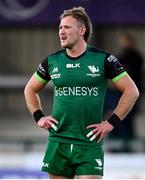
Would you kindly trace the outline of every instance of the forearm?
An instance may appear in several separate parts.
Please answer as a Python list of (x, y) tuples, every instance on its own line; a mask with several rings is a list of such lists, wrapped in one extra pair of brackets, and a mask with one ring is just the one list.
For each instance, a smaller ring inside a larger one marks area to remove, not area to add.
[(131, 110), (133, 107), (139, 95), (138, 90), (136, 89), (134, 90), (126, 90), (122, 95), (116, 108), (114, 111), (115, 114), (122, 120), (124, 119)]
[(34, 86), (34, 83), (31, 83), (32, 81), (28, 83), (25, 88), (24, 93), (27, 106), (29, 110), (33, 116), (35, 120), (39, 127), (43, 128), (48, 130), (48, 129), (52, 128), (56, 131), (57, 131), (57, 127), (56, 127), (55, 123), (58, 124), (58, 121), (52, 117), (50, 116), (45, 117), (42, 111), (40, 110), (42, 110), (41, 103), (38, 93), (38, 92), (45, 86), (40, 84), (38, 85), (37, 83), (37, 86)]

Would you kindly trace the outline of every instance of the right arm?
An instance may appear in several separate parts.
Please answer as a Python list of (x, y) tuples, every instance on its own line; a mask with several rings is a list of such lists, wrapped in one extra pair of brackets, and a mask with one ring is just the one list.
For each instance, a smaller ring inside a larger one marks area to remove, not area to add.
[[(40, 99), (38, 93), (40, 90), (44, 88), (46, 84), (43, 83), (38, 81), (35, 76), (36, 75), (33, 75), (27, 84), (24, 91), (25, 98), (27, 106), (32, 115), (34, 115), (32, 114), (38, 110), (41, 110), (43, 112)], [(52, 128), (56, 129), (56, 125), (55, 127), (54, 123), (58, 124), (58, 121), (52, 117), (50, 116), (44, 116), (46, 117), (41, 117), (37, 123), (39, 127), (43, 128), (48, 130), (49, 129), (52, 127)]]
[(36, 121), (39, 127), (46, 129), (50, 129), (51, 127), (55, 129), (57, 128), (53, 126), (55, 126), (54, 123), (58, 123), (58, 121), (51, 116), (48, 116), (44, 117), (42, 108), (41, 103), (41, 101), (38, 94), (45, 86), (50, 79), (51, 79), (48, 73), (48, 62), (47, 57), (39, 66), (37, 70), (33, 76), (30, 79), (25, 88), (24, 93), (27, 106), (31, 114), (34, 116), (34, 113), (39, 111), (40, 112), (41, 112), (38, 117), (37, 115), (37, 119), (35, 118)]

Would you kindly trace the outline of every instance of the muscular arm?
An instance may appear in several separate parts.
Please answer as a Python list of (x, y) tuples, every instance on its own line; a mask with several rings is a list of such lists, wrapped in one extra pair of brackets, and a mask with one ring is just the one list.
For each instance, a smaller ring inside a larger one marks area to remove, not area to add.
[(115, 115), (116, 113), (117, 115), (121, 120), (125, 118), (132, 108), (136, 101), (139, 96), (139, 92), (136, 86), (132, 80), (129, 76), (130, 75), (127, 75), (121, 79), (115, 83), (114, 83), (117, 89), (122, 92), (122, 95), (115, 110), (114, 111)]
[(111, 55), (108, 54), (106, 57), (104, 66), (105, 70), (105, 74), (106, 78), (111, 79), (114, 84), (119, 91), (122, 92), (122, 95), (114, 112), (121, 120), (125, 118), (132, 108), (136, 101), (139, 95), (139, 94), (138, 90), (136, 86), (128, 74), (126, 73), (121, 65), (115, 56)]
[[(114, 121), (115, 120), (118, 125), (118, 121), (122, 120), (125, 118), (132, 108), (136, 101), (139, 96), (139, 94), (138, 90), (136, 86), (132, 80), (127, 73), (126, 73), (121, 65), (117, 59), (117, 58), (112, 55), (109, 55), (109, 53), (106, 57), (104, 66), (105, 70), (105, 75), (107, 79), (111, 79), (114, 84), (119, 91), (122, 92), (122, 95), (120, 99), (116, 108), (115, 108), (113, 116), (110, 118), (113, 118), (113, 119), (106, 120), (98, 124), (93, 124), (88, 126), (87, 128), (94, 128), (92, 131), (87, 134), (87, 138), (88, 137), (91, 139), (89, 140), (94, 140), (98, 135), (99, 137), (98, 142), (102, 139), (115, 127), (113, 122), (112, 124), (111, 122), (112, 120)], [(116, 118), (116, 114), (117, 115), (117, 119), (115, 119), (114, 120), (114, 116)], [(90, 138), (90, 135), (91, 136), (93, 137)]]
[[(35, 77), (34, 75), (33, 75), (27, 84), (25, 88), (24, 92), (26, 103), (28, 108), (32, 115), (36, 110), (42, 110), (41, 102), (39, 97), (38, 92), (45, 87), (46, 83), (39, 82)], [(54, 130), (57, 130), (57, 127), (53, 124), (56, 123), (57, 125), (58, 121), (51, 116), (46, 116), (41, 118), (39, 118), (41, 119), (37, 122), (39, 127), (49, 130), (47, 129), (50, 129), (51, 127), (54, 128)]]
[(29, 110), (32, 114), (37, 110), (40, 109), (42, 110), (41, 103), (38, 93), (41, 89), (43, 89), (46, 84), (44, 83), (39, 82), (35, 77), (34, 75), (33, 75), (27, 84), (24, 91), (25, 98), (27, 106)]
[(42, 89), (43, 89), (49, 80), (51, 79), (48, 72), (48, 57), (46, 57), (38, 67), (36, 72), (35, 73), (31, 78), (27, 84), (25, 88), (24, 93), (26, 101), (27, 106), (30, 112), (33, 114), (33, 112), (34, 112), (39, 109), (42, 110), (40, 98), (39, 99), (38, 92)]
[[(115, 114), (122, 120), (125, 118), (132, 108), (136, 101), (139, 96), (139, 94), (138, 90), (136, 86), (132, 80), (129, 76), (130, 75), (127, 75), (125, 76), (116, 82), (114, 83), (117, 89), (122, 92), (122, 95), (119, 101), (117, 106), (114, 111)], [(99, 137), (98, 142), (104, 138), (114, 127), (106, 120), (99, 124), (93, 124), (87, 127), (88, 128), (94, 128), (91, 132), (87, 134), (87, 138), (88, 137), (91, 139), (89, 140), (94, 140), (98, 135)], [(91, 138), (89, 137), (92, 136)]]

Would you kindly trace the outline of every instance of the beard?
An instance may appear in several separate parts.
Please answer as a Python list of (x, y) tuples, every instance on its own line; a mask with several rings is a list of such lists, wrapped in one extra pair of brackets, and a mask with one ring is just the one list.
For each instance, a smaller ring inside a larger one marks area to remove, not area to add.
[(70, 41), (67, 41), (63, 43), (62, 41), (61, 43), (61, 47), (63, 48), (72, 49), (74, 45), (78, 42), (78, 39), (77, 38)]
[(61, 43), (61, 47), (63, 48), (72, 49), (72, 48), (74, 44), (70, 43)]

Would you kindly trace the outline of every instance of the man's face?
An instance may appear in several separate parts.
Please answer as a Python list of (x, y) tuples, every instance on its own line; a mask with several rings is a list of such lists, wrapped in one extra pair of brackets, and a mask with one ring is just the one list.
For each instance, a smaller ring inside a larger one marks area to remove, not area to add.
[(81, 28), (79, 22), (74, 18), (70, 16), (66, 16), (68, 17), (64, 17), (61, 21), (59, 27), (59, 34), (61, 45), (63, 48), (67, 48), (71, 49), (79, 40), (82, 35), (81, 34)]

